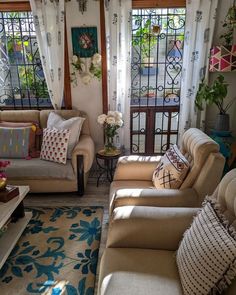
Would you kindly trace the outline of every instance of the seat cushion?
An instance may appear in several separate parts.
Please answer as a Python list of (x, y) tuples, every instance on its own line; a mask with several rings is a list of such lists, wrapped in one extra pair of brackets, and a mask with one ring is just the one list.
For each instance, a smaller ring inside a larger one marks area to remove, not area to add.
[(100, 295), (142, 295), (146, 294), (151, 295), (178, 295), (183, 294), (175, 261), (175, 252), (169, 251), (142, 249), (107, 248), (103, 255), (100, 266), (100, 270), (99, 285)]
[(198, 199), (198, 195), (194, 189), (177, 190), (175, 189), (156, 189), (153, 185), (151, 181), (134, 181), (136, 180), (128, 181), (123, 180), (119, 181), (113, 181), (110, 187), (110, 214), (114, 208), (127, 205), (132, 206), (136, 205), (141, 206), (147, 206), (170, 207), (197, 207)]
[(7, 174), (9, 179), (46, 179), (50, 178), (55, 179), (75, 179), (75, 174), (69, 159), (65, 165), (53, 162), (45, 161), (38, 158), (29, 160), (21, 159), (10, 159), (10, 165), (7, 169)]

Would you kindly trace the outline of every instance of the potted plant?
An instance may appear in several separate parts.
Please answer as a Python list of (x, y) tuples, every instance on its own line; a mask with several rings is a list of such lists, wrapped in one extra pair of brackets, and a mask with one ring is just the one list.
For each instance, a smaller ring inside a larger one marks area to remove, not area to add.
[(140, 26), (139, 27), (136, 31), (136, 32), (132, 41), (132, 45), (137, 48), (140, 49), (140, 53), (142, 60), (143, 68), (142, 66), (141, 71), (143, 75), (147, 75), (147, 71), (150, 74), (155, 74), (155, 68), (154, 71), (150, 69), (154, 67), (154, 63), (153, 50), (157, 43), (157, 35), (159, 31), (160, 33), (160, 27), (158, 26), (152, 26), (151, 24), (151, 20), (147, 19), (143, 25), (144, 26), (140, 25), (141, 22), (140, 18), (137, 18), (136, 21)]
[(219, 114), (217, 116), (215, 124), (215, 130), (220, 131), (229, 131), (229, 114), (227, 114), (227, 112), (232, 105), (235, 100), (235, 99), (231, 100), (230, 102), (225, 105), (224, 100), (227, 95), (228, 85), (224, 79), (223, 75), (219, 75), (214, 81), (212, 85), (210, 86), (206, 84), (203, 81), (199, 86), (199, 88), (196, 96), (195, 103), (196, 107), (200, 110), (203, 110), (203, 106), (205, 102), (207, 106), (208, 105), (212, 105), (215, 104), (219, 110)]

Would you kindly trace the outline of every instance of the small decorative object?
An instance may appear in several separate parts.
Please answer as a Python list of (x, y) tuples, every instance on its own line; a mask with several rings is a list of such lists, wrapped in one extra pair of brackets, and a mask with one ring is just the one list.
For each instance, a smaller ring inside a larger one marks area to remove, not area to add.
[(5, 172), (5, 168), (11, 163), (8, 161), (0, 161), (0, 191), (4, 190), (6, 186), (7, 182), (7, 176)]
[(0, 202), (4, 202), (4, 203), (9, 201), (15, 197), (19, 195), (19, 188), (15, 186), (10, 185), (6, 185), (4, 189), (2, 190), (0, 190)]
[(117, 130), (122, 126), (123, 126), (122, 114), (120, 112), (114, 111), (109, 111), (107, 115), (106, 114), (102, 114), (98, 116), (97, 121), (100, 125), (103, 125), (104, 129), (105, 139), (105, 143), (104, 150), (105, 154), (111, 154), (111, 155), (116, 152), (116, 148), (114, 145), (114, 136), (117, 135)]
[(76, 28), (72, 28), (72, 39), (73, 51), (73, 55), (79, 56), (81, 58), (86, 58), (91, 57), (96, 53), (98, 52), (97, 31), (97, 27), (78, 27)]
[(87, 4), (88, 0), (77, 0), (77, 1), (79, 5), (79, 11), (83, 14), (86, 10), (87, 12)]
[(203, 82), (199, 85), (199, 88), (196, 96), (195, 103), (196, 106), (199, 110), (203, 110), (203, 105), (205, 101), (206, 105), (210, 105), (215, 104), (219, 110), (215, 124), (215, 130), (220, 131), (229, 131), (229, 114), (226, 113), (235, 101), (235, 98), (225, 105), (224, 104), (224, 100), (227, 95), (227, 91), (228, 85), (225, 81), (223, 76), (219, 75), (213, 83), (211, 87)]
[[(72, 59), (72, 63), (73, 71), (71, 74), (71, 82), (75, 85), (77, 85), (77, 73), (78, 73), (82, 81), (85, 85), (87, 85), (91, 82), (92, 78), (96, 78), (100, 81), (102, 75), (101, 62), (101, 56), (99, 53), (95, 53), (93, 57), (88, 61), (88, 59), (84, 59), (82, 60), (79, 56), (75, 55), (73, 55)], [(90, 63), (90, 65), (87, 64)]]

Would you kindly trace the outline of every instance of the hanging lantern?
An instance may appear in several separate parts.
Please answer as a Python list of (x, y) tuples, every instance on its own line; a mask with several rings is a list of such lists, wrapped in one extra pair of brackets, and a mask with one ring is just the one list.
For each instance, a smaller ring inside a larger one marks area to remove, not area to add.
[(155, 35), (159, 35), (161, 31), (161, 27), (158, 25), (153, 25), (152, 28), (152, 34)]

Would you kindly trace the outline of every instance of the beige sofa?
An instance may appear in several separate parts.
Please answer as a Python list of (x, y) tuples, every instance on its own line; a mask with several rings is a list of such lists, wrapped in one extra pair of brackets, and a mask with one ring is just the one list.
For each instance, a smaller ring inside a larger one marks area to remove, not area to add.
[(161, 157), (131, 156), (126, 156), (119, 159), (110, 189), (110, 213), (115, 208), (120, 206), (131, 205), (169, 207), (167, 206), (184, 207), (199, 207), (205, 195), (213, 193), (221, 178), (225, 161), (224, 157), (219, 152), (219, 145), (208, 136), (200, 130), (195, 128), (191, 128), (184, 133), (182, 141), (181, 151), (190, 163), (191, 168), (180, 189), (157, 189), (153, 186), (152, 179), (153, 173)]
[[(176, 264), (175, 253), (182, 238), (184, 231), (190, 226), (194, 214), (199, 210), (196, 208), (165, 208), (137, 206), (125, 206), (117, 207), (113, 212), (109, 226), (107, 245), (101, 260), (99, 278), (98, 295), (182, 295), (183, 293)], [(219, 201), (231, 225), (236, 228), (236, 168), (225, 176), (214, 193), (215, 198)], [(236, 295), (236, 278), (224, 295)]]
[[(56, 163), (42, 160), (35, 158), (30, 160), (20, 159), (10, 159), (11, 163), (7, 170), (7, 172), (9, 183), (17, 185), (30, 185), (30, 192), (38, 193), (45, 192), (70, 192), (77, 191), (79, 195), (83, 195), (85, 187), (87, 182), (89, 171), (93, 163), (95, 151), (94, 147), (94, 143), (90, 135), (89, 123), (87, 115), (84, 112), (76, 110), (62, 110), (60, 111), (54, 111), (66, 119), (73, 117), (80, 116), (87, 118), (86, 119), (83, 124), (79, 141), (73, 150), (72, 159), (67, 161), (66, 165)], [(51, 110), (44, 110), (40, 111), (36, 110), (16, 110), (12, 111), (0, 111), (0, 121), (21, 122), (35, 122), (42, 128), (46, 128), (48, 116)]]

